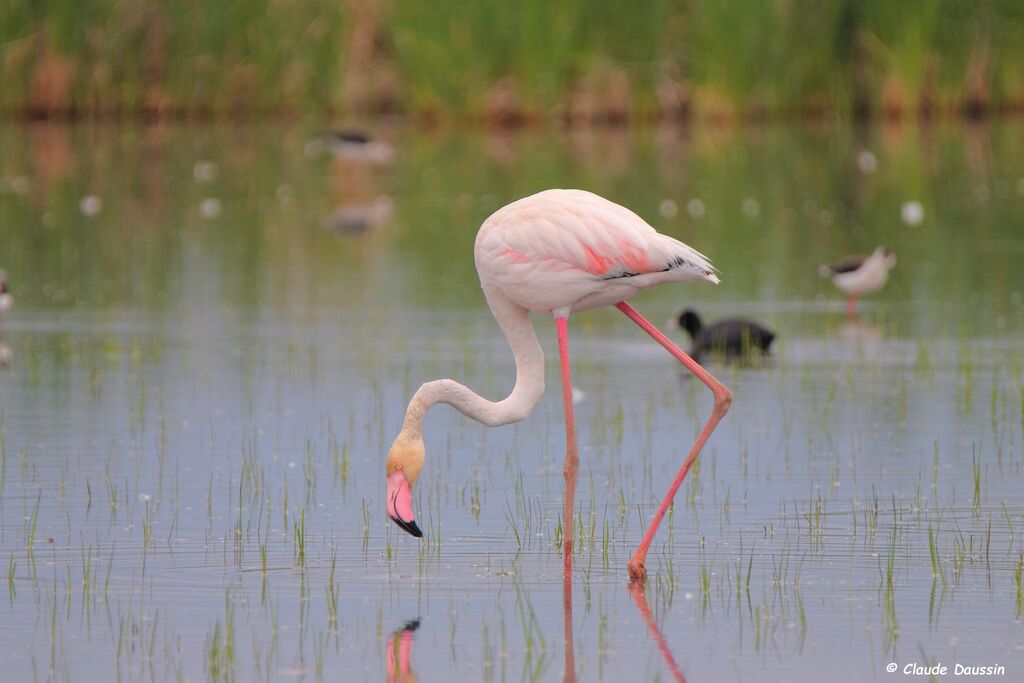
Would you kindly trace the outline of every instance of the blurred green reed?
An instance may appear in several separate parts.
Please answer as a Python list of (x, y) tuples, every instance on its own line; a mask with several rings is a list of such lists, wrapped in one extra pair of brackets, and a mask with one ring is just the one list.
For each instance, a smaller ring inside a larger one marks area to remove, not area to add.
[(74, 0), (39, 3), (32, 0), (13, 0), (0, 6), (0, 84), (3, 110), (37, 113), (188, 112), (197, 114), (256, 113), (329, 105), (335, 95), (346, 37), (342, 3), (326, 0), (295, 3), (278, 0), (224, 0), (212, 3), (195, 0), (130, 0), (116, 3)]
[(630, 4), (605, 0), (525, 0), (515, 3), (440, 0), (430, 3), (371, 0), (288, 2), (281, 0), (128, 0), (116, 3), (76, 0), (10, 0), (0, 5), (0, 109), (10, 113), (44, 115), (132, 113), (207, 115), (347, 114), (378, 110), (478, 118), (570, 116), (576, 118), (645, 118), (694, 112), (721, 116), (866, 111), (896, 116), (942, 112), (1019, 109), (1024, 103), (1024, 5), (1014, 0), (892, 2), (885, 0), (739, 0), (727, 3), (667, 0)]
[(659, 69), (678, 63), (684, 40), (684, 7), (666, 0), (638, 3), (556, 1), (552, 3), (466, 3), (459, 0), (442, 0), (437, 3), (395, 5), (390, 33), (393, 38), (396, 64), (407, 87), (413, 109), (450, 109), (479, 115), (488, 104), (490, 89), (504, 79), (513, 87), (524, 110), (542, 113), (564, 101), (578, 85), (594, 94), (612, 96), (607, 90), (624, 87), (633, 89), (632, 102), (649, 111), (654, 105), (654, 91)]

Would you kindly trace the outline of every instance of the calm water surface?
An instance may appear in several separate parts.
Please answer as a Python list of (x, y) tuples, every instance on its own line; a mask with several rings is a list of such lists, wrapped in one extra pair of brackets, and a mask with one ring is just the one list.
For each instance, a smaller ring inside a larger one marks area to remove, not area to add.
[[(17, 301), (0, 332), (9, 360), (0, 373), (0, 539), (0, 663), (6, 680), (677, 680), (884, 680), (888, 663), (1003, 665), (1007, 681), (1024, 677), (1024, 131), (1015, 123), (981, 128), (769, 128), (492, 135), (385, 131), (398, 148), (394, 165), (374, 169), (335, 160), (302, 128), (73, 128), (48, 126), (0, 128), (0, 260)], [(571, 320), (582, 462), (575, 567), (567, 612), (559, 549), (564, 441), (552, 324), (535, 318), (549, 361), (549, 392), (525, 423), (488, 430), (441, 406), (426, 421), (427, 465), (415, 491), (423, 542), (401, 533), (383, 514), (384, 455), (419, 382), (449, 375), (496, 399), (509, 392), (515, 376), (510, 354), (482, 299), (473, 267), (472, 243), (480, 221), (505, 202), (549, 186), (577, 186), (609, 196), (709, 255), (721, 271), (722, 285), (676, 285), (645, 293), (633, 303), (659, 323), (687, 304), (709, 317), (752, 315), (780, 333), (773, 358), (754, 365), (708, 364), (735, 393), (735, 404), (682, 489), (648, 559), (647, 592), (629, 591), (624, 565), (710, 408), (709, 392), (616, 311), (590, 311)], [(839, 293), (816, 274), (817, 264), (880, 245), (893, 247), (900, 260), (887, 287), (847, 320)], [(908, 226), (900, 217), (905, 202), (920, 202), (924, 220)]]

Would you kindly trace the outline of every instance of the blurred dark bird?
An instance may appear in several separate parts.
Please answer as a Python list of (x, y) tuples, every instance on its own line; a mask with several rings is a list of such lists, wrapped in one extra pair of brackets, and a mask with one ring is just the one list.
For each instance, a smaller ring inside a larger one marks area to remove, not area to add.
[(380, 195), (370, 202), (347, 204), (337, 207), (324, 221), (325, 227), (330, 231), (338, 235), (351, 235), (364, 233), (378, 226), (386, 224), (390, 221), (393, 215), (393, 202), (391, 198), (385, 195)]
[(686, 309), (675, 319), (670, 322), (670, 326), (685, 329), (692, 337), (691, 356), (698, 357), (709, 353), (723, 355), (727, 357), (738, 358), (754, 354), (769, 354), (769, 348), (776, 336), (775, 332), (752, 320), (741, 318), (724, 319), (705, 326), (697, 312), (691, 309)]
[(2, 340), (2, 315), (13, 306), (14, 300), (8, 289), (5, 270), (0, 269), (0, 369), (5, 368), (8, 364), (13, 356), (12, 348)]
[(342, 130), (338, 131), (324, 131), (320, 136), (328, 150), (336, 157), (345, 160), (383, 166), (391, 163), (395, 155), (394, 149), (385, 142), (375, 141), (363, 132), (352, 130)]
[(860, 255), (847, 257), (834, 264), (819, 266), (819, 273), (822, 277), (831, 279), (834, 285), (848, 295), (846, 309), (849, 316), (856, 316), (856, 298), (878, 291), (886, 282), (889, 272), (896, 264), (896, 256), (890, 249), (879, 245), (869, 257)]
[(5, 271), (0, 270), (0, 314), (4, 313), (12, 308), (14, 302), (14, 298), (8, 288), (7, 280)]

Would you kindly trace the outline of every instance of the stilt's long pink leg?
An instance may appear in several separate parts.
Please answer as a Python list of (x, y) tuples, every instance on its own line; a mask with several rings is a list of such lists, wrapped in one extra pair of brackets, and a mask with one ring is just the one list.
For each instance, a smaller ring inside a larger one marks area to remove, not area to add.
[(849, 319), (853, 320), (857, 320), (857, 307), (856, 305), (857, 299), (856, 295), (850, 294), (847, 299), (846, 304), (846, 313)]
[(683, 480), (700, 453), (703, 446), (717, 425), (726, 413), (732, 401), (732, 393), (693, 359), (672, 342), (659, 330), (626, 302), (620, 302), (615, 306), (643, 329), (712, 390), (715, 400), (712, 412), (669, 488), (642, 540), (629, 562), (629, 573), (632, 580), (641, 582), (646, 576), (645, 558), (659, 525)]
[(564, 470), (566, 484), (563, 522), (564, 544), (564, 572), (571, 575), (573, 547), (573, 515), (576, 481), (579, 463), (574, 418), (568, 344), (567, 318), (563, 316), (556, 316), (556, 322), (562, 377), (563, 400), (566, 424), (566, 456)]

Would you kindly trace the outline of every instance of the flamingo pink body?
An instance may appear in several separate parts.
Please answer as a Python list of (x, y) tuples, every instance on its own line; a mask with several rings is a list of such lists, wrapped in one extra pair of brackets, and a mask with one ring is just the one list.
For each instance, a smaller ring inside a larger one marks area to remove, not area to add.
[(548, 313), (560, 309), (575, 311), (617, 304), (643, 289), (667, 282), (705, 280), (718, 283), (712, 267), (703, 255), (676, 239), (660, 234), (632, 211), (592, 193), (579, 190), (548, 190), (519, 200), (500, 209), (484, 222), (477, 236), (475, 248), (476, 265), (484, 290), (496, 290), (518, 305), (532, 311)]
[[(572, 511), (578, 462), (569, 370), (567, 319), (572, 312), (614, 304), (696, 374), (716, 393), (715, 410), (691, 451), (630, 564), (630, 575), (641, 580), (645, 574), (644, 557), (664, 511), (707, 437), (728, 408), (731, 398), (729, 391), (624, 302), (642, 289), (670, 282), (718, 280), (707, 258), (686, 244), (657, 232), (634, 212), (594, 194), (579, 190), (548, 190), (511, 203), (491, 215), (480, 228), (475, 245), (476, 266), (487, 301), (514, 354), (517, 370), (516, 385), (507, 398), (493, 403), (451, 379), (436, 380), (422, 385), (409, 403), (402, 430), (388, 455), (388, 513), (402, 528), (417, 536), (419, 531), (412, 518), (411, 490), (423, 464), (422, 423), (427, 408), (441, 401), (485, 425), (494, 426), (522, 420), (529, 414), (544, 390), (544, 356), (529, 318), (530, 311), (553, 315), (557, 323), (567, 435), (565, 529), (565, 571), (571, 571)], [(399, 487), (403, 473), (408, 485)]]

